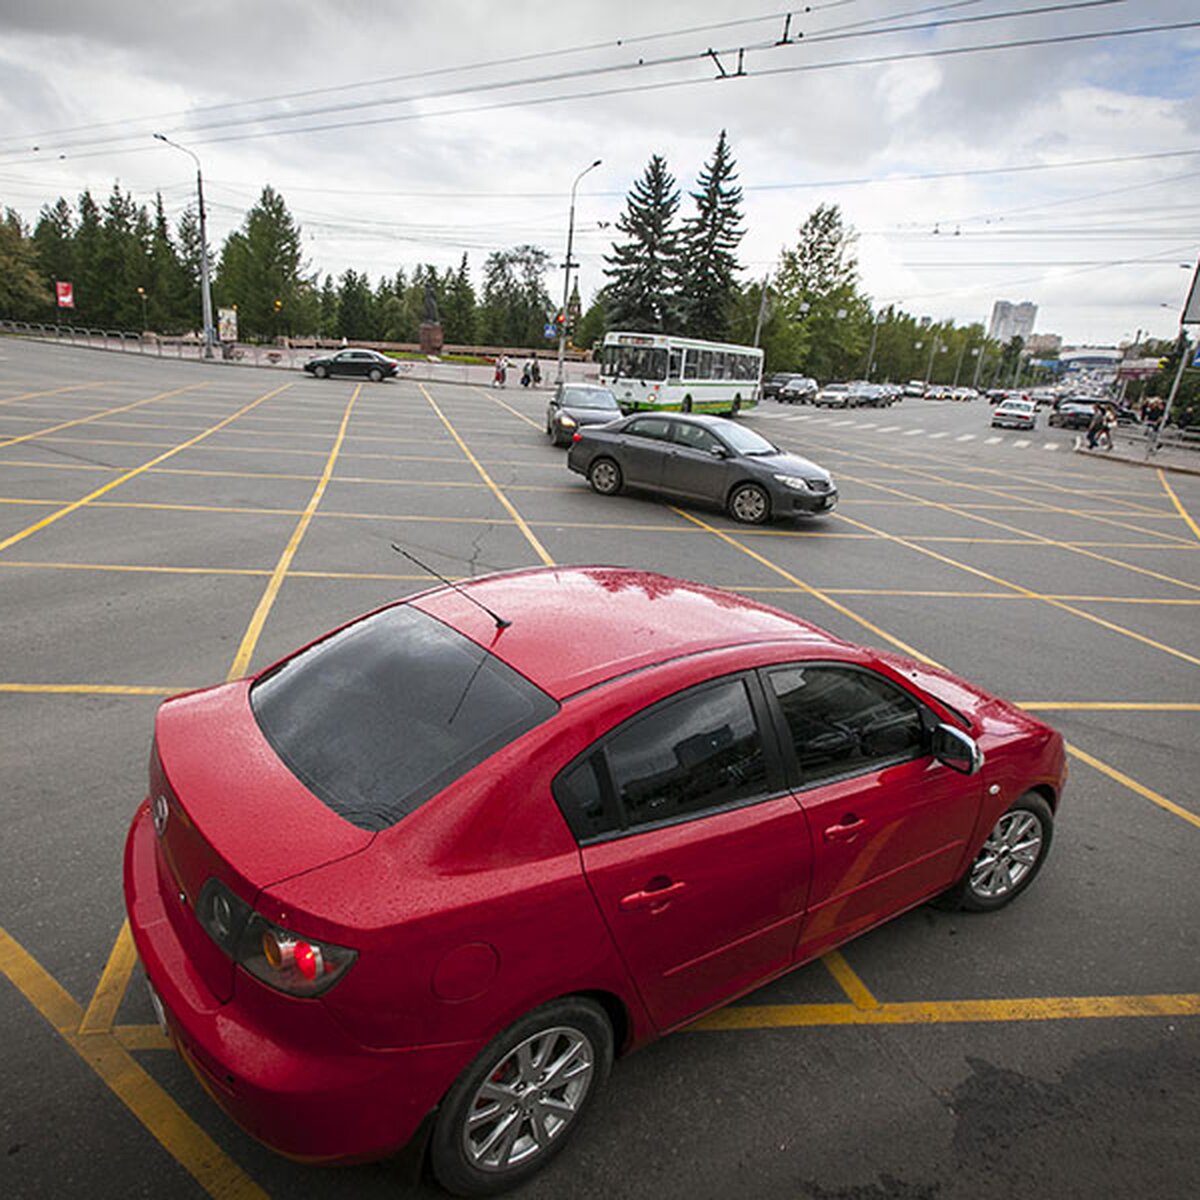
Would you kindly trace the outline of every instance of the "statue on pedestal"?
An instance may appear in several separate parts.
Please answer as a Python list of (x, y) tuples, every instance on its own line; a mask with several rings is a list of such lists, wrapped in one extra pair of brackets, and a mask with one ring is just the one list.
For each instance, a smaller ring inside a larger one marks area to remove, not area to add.
[(419, 330), (419, 339), (421, 352), (428, 355), (440, 355), (444, 342), (443, 332), (439, 317), (436, 295), (432, 282), (427, 281), (424, 290), (424, 313)]

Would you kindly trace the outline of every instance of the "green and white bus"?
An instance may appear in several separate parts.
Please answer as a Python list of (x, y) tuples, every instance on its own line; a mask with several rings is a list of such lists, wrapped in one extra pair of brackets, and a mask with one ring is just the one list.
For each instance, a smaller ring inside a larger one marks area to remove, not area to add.
[(736, 413), (757, 404), (763, 364), (763, 351), (758, 348), (659, 334), (615, 331), (605, 335), (601, 354), (600, 381), (612, 389), (623, 411), (658, 410)]

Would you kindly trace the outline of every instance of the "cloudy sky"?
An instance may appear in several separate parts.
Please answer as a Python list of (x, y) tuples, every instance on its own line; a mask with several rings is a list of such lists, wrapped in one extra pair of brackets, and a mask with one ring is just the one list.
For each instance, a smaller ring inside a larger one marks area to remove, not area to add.
[(267, 183), (281, 192), (303, 231), (307, 263), (322, 274), (364, 270), (372, 279), (421, 262), (452, 266), (466, 250), (477, 282), (488, 251), (532, 241), (563, 262), (572, 181), (599, 157), (577, 191), (576, 242), (585, 301), (603, 281), (603, 261), (630, 186), (659, 152), (686, 193), (725, 128), (738, 162), (747, 231), (739, 252), (747, 277), (766, 275), (817, 203), (838, 203), (857, 232), (862, 285), (878, 305), (893, 303), (918, 316), (986, 321), (996, 298), (1037, 303), (1039, 332), (1059, 333), (1071, 344), (1114, 344), (1139, 332), (1172, 337), (1200, 249), (1200, 0), (821, 0), (791, 9), (770, 0), (444, 1), (440, 4), (230, 0), (183, 6), (167, 0), (0, 0), (0, 202), (33, 223), (42, 205), (89, 190), (102, 202), (116, 183), (148, 205), (158, 190), (173, 217), (194, 200), (195, 170), (188, 156), (151, 139), (156, 130), (190, 147), (202, 161), (212, 243), (218, 247)]

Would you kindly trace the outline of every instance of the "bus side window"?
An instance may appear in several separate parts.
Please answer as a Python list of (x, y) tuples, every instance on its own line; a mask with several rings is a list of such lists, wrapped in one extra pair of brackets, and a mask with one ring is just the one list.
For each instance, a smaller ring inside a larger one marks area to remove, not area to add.
[(700, 353), (700, 377), (704, 379), (711, 379), (713, 376), (712, 372), (713, 362), (713, 352), (710, 350), (702, 350)]
[(696, 349), (687, 349), (684, 361), (684, 378), (688, 380), (698, 378), (699, 353)]
[(682, 375), (682, 359), (683, 353), (682, 349), (676, 348), (672, 348), (670, 351), (668, 376), (671, 381), (679, 381)]

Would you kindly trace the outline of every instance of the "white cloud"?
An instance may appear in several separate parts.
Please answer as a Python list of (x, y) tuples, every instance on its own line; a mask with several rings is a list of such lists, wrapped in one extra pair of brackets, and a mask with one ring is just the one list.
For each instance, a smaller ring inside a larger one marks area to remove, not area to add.
[[(305, 252), (315, 270), (336, 274), (351, 266), (374, 277), (426, 260), (449, 266), (467, 249), (477, 270), (489, 249), (533, 240), (562, 261), (570, 181), (594, 156), (605, 161), (580, 187), (576, 229), (585, 293), (602, 283), (602, 260), (627, 191), (653, 153), (664, 154), (686, 197), (723, 127), (728, 130), (745, 193), (747, 274), (763, 274), (816, 203), (837, 202), (864, 235), (859, 248), (864, 282), (874, 296), (920, 314), (982, 320), (995, 298), (1031, 298), (1042, 306), (1041, 326), (1075, 340), (1105, 341), (1144, 326), (1169, 335), (1175, 314), (1159, 306), (1187, 286), (1177, 263), (1196, 257), (1200, 210), (1195, 184), (1200, 156), (1048, 171), (938, 177), (944, 173), (1200, 148), (1197, 34), (1179, 33), (829, 69), (829, 61), (908, 54), (1010, 39), (1198, 18), (1194, 0), (1148, 0), (1038, 18), (830, 42), (813, 41), (823, 30), (908, 10), (901, 0), (872, 0), (793, 18), (798, 45), (747, 50), (747, 77), (717, 80), (710, 45), (728, 72), (736, 71), (736, 48), (777, 40), (783, 17), (753, 25), (733, 0), (667, 0), (652, 7), (621, 0), (607, 4), (458, 1), (431, 6), (367, 3), (272, 5), (219, 0), (188, 9), (136, 0), (121, 5), (5, 0), (0, 75), (0, 197), (33, 221), (41, 204), (88, 189), (103, 198), (116, 180), (147, 204), (158, 189), (174, 215), (188, 203), (194, 178), (191, 161), (148, 137), (159, 126), (200, 153), (210, 189), (212, 238), (219, 243), (267, 182), (280, 190), (305, 231)], [(418, 96), (417, 102), (310, 113), (290, 123), (300, 127), (411, 116), (356, 128), (215, 141), (255, 130), (234, 117)], [(618, 65), (631, 70), (492, 91), (466, 89)], [(982, 0), (941, 17), (998, 12), (1001, 0)], [(1036, 265), (1158, 258), (1111, 268)], [(250, 108), (211, 108), (289, 93), (309, 93)], [(449, 69), (523, 56), (529, 60), (470, 70)], [(654, 67), (651, 58), (690, 54), (690, 60)], [(783, 66), (818, 69), (769, 75)]]

